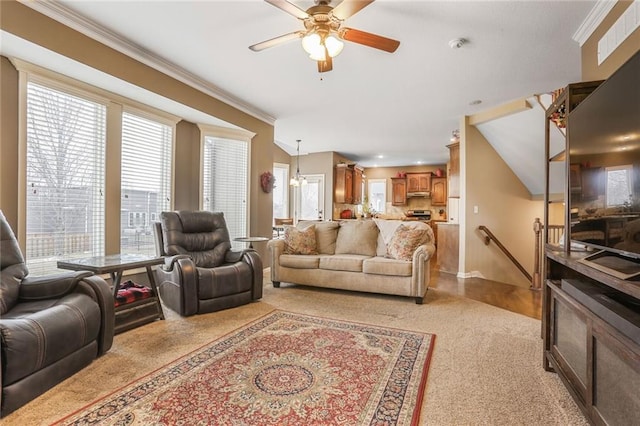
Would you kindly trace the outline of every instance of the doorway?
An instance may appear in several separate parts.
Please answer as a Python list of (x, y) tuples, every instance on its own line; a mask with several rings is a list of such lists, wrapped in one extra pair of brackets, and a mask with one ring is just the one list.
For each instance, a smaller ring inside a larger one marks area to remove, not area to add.
[(303, 220), (324, 220), (324, 174), (316, 175), (303, 175), (302, 177), (306, 178), (306, 183), (294, 188), (294, 196), (296, 199), (294, 217), (296, 222)]

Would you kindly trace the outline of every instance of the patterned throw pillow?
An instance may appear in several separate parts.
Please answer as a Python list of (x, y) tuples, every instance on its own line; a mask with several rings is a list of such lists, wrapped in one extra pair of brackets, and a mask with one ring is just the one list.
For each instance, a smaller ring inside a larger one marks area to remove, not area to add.
[(287, 226), (285, 229), (285, 234), (284, 238), (285, 242), (285, 253), (290, 254), (301, 254), (306, 255), (317, 254), (315, 225), (311, 225), (301, 230), (300, 230), (293, 226)]
[(388, 253), (391, 258), (400, 260), (411, 261), (413, 254), (417, 247), (421, 245), (424, 241), (425, 234), (426, 230), (411, 227), (401, 224), (396, 230), (387, 247)]

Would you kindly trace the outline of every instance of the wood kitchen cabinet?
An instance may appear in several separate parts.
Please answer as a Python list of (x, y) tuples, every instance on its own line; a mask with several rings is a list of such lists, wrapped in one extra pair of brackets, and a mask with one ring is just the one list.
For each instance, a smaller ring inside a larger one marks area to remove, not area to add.
[(448, 172), (449, 180), (449, 197), (458, 198), (460, 197), (460, 149), (459, 142), (448, 145), (447, 146), (450, 152), (449, 173)]
[(359, 167), (355, 166), (353, 169), (353, 204), (361, 204), (363, 201), (362, 185), (363, 181), (363, 170)]
[(397, 206), (406, 205), (407, 201), (407, 180), (404, 178), (391, 178), (392, 184), (392, 205)]
[(406, 173), (406, 190), (408, 193), (425, 192), (431, 192), (431, 173)]
[(431, 181), (431, 206), (446, 206), (447, 200), (447, 179), (444, 177), (434, 177)]
[(334, 202), (340, 204), (354, 204), (354, 170), (346, 164), (341, 163), (336, 165), (335, 169)]

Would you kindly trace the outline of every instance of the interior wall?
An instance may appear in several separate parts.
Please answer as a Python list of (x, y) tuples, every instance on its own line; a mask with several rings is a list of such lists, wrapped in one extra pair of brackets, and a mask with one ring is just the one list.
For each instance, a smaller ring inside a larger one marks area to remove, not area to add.
[(176, 126), (174, 165), (174, 181), (175, 188), (180, 188), (180, 191), (174, 190), (174, 209), (179, 210), (195, 210), (199, 209), (200, 203), (200, 184), (199, 180), (201, 157), (200, 146), (201, 132), (197, 125), (188, 121), (182, 120)]
[[(249, 217), (251, 235), (270, 236), (272, 228), (272, 196), (260, 190), (259, 175), (266, 170), (272, 170), (274, 144), (273, 140), (274, 134), (273, 126), (148, 66), (76, 31), (14, 0), (2, 1), (2, 13), (0, 17), (1, 29), (14, 35), (142, 88), (158, 94), (255, 133), (251, 146)], [(193, 176), (183, 178), (189, 174), (177, 168), (176, 175), (182, 177), (175, 182), (175, 194), (188, 193), (188, 197), (181, 197), (178, 205), (193, 206), (192, 191), (198, 186), (193, 184)], [(266, 253), (266, 244), (257, 244), (256, 249), (265, 259)], [(189, 167), (190, 170), (199, 168), (188, 162), (177, 162), (176, 167)], [(2, 156), (3, 174), (6, 167), (11, 167), (10, 158)], [(2, 203), (11, 203), (7, 199), (15, 194), (3, 194)], [(7, 143), (10, 145), (12, 141), (17, 145), (17, 136), (13, 135)], [(5, 143), (5, 126), (3, 125), (3, 146)]]
[(17, 181), (19, 160), (18, 155), (18, 146), (16, 142), (18, 138), (18, 73), (8, 59), (0, 56), (0, 208), (13, 230), (17, 233), (18, 217), (18, 185)]
[[(290, 164), (293, 157), (291, 156), (284, 150), (277, 145), (274, 144), (273, 153), (273, 162), (281, 163), (286, 164)], [(290, 172), (291, 174), (291, 169)]]
[(606, 79), (631, 57), (636, 52), (640, 50), (640, 28), (638, 28), (608, 57), (605, 60), (601, 65), (598, 65), (597, 53), (598, 49), (598, 42), (630, 5), (633, 2), (629, 0), (619, 0), (606, 17), (589, 38), (581, 47), (582, 67), (582, 81), (589, 81)]
[[(461, 149), (465, 150), (466, 163), (464, 176), (465, 209), (459, 213), (463, 219), (465, 232), (461, 236), (461, 245), (464, 251), (464, 260), (461, 264), (461, 271), (466, 276), (477, 276), (496, 281), (528, 288), (531, 284), (493, 242), (488, 247), (484, 243), (484, 234), (477, 229), (483, 224), (493, 233), (523, 266), (529, 273), (533, 272), (535, 237), (533, 230), (534, 218), (543, 218), (543, 201), (532, 201), (527, 189), (479, 131), (465, 120)], [(477, 205), (477, 213), (473, 210)]]

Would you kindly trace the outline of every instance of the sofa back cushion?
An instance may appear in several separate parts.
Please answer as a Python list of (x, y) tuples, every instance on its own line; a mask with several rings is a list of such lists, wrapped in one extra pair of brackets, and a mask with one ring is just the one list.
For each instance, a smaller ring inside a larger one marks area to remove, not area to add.
[(8, 222), (0, 210), (0, 310), (0, 316), (6, 313), (17, 303), (20, 283), (28, 274), (27, 268), (16, 238)]
[(344, 221), (340, 222), (340, 226), (337, 237), (336, 242), (335, 254), (356, 254), (368, 256), (375, 256), (376, 252), (378, 233), (378, 228), (373, 220), (359, 220), (357, 221)]

